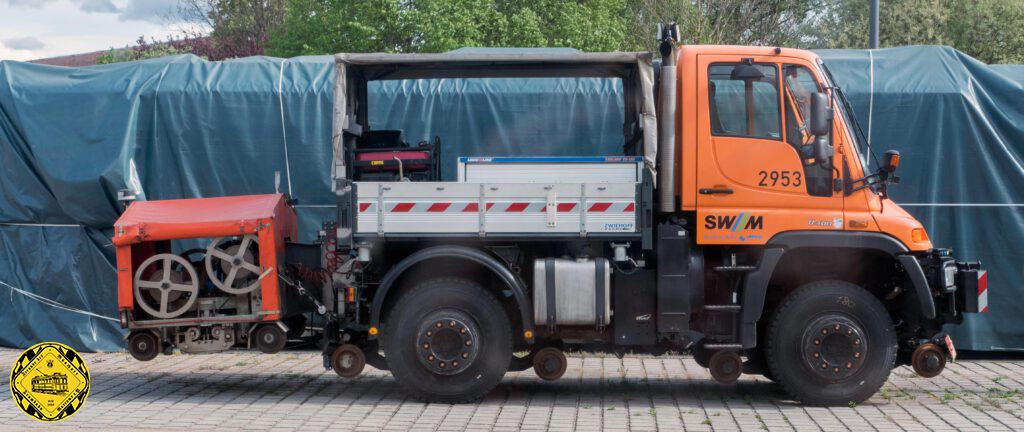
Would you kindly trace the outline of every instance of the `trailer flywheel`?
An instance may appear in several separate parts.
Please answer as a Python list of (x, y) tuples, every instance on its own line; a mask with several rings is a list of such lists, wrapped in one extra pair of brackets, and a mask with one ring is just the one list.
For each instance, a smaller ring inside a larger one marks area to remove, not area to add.
[(253, 291), (259, 286), (261, 270), (257, 264), (258, 258), (258, 245), (256, 235), (249, 234), (242, 237), (240, 243), (233, 243), (230, 237), (215, 238), (206, 249), (205, 266), (210, 281), (222, 291), (235, 295), (246, 294)]

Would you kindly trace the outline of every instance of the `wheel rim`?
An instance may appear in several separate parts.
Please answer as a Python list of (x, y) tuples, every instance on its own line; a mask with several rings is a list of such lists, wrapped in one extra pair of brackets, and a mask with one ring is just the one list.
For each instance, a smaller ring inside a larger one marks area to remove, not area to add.
[(419, 328), (416, 347), (417, 357), (421, 364), (430, 372), (441, 375), (452, 375), (463, 371), (470, 367), (476, 359), (479, 351), (479, 331), (475, 322), (467, 314), (453, 310), (443, 310), (429, 314), (423, 321)]
[(803, 333), (802, 342), (803, 358), (806, 366), (818, 377), (828, 380), (840, 380), (848, 378), (856, 374), (864, 364), (868, 346), (868, 341), (861, 326), (854, 321), (844, 316), (836, 314), (829, 314), (813, 320)]

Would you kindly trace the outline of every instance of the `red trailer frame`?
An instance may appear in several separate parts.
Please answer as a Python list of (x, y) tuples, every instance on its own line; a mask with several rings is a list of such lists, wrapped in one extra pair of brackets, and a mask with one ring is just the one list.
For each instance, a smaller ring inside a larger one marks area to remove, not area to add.
[[(114, 225), (113, 243), (116, 247), (118, 282), (118, 302), (122, 327), (139, 327), (134, 320), (133, 278), (138, 265), (154, 254), (170, 251), (170, 240), (255, 234), (258, 238), (258, 251), (262, 278), (260, 282), (262, 309), (254, 318), (243, 321), (275, 321), (282, 317), (278, 263), (284, 263), (285, 243), (297, 237), (296, 215), (282, 194), (268, 194), (209, 198), (133, 202)], [(204, 318), (174, 318), (157, 320), (160, 325), (184, 325), (205, 322)], [(217, 322), (229, 322), (233, 320), (223, 317), (213, 320)]]

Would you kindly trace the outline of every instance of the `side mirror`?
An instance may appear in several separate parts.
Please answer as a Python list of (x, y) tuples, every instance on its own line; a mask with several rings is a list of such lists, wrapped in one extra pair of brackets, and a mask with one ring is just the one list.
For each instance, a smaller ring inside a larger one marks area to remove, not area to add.
[(813, 145), (814, 157), (817, 162), (822, 164), (829, 160), (833, 155), (833, 149), (829, 141), (832, 127), (833, 111), (829, 105), (828, 96), (822, 92), (811, 93), (809, 120), (809, 131), (814, 137)]
[(820, 92), (816, 92), (811, 95), (809, 121), (809, 130), (812, 135), (817, 136), (827, 136), (831, 131), (833, 112), (829, 105), (827, 95)]
[(893, 150), (887, 150), (884, 155), (882, 168), (885, 172), (890, 173), (894, 173), (897, 169), (900, 163), (900, 155), (899, 151)]

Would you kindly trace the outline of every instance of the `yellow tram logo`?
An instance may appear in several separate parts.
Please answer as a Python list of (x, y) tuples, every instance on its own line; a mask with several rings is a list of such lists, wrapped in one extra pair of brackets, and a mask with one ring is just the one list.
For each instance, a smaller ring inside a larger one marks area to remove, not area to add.
[(71, 348), (60, 343), (47, 342), (31, 346), (16, 360), (12, 368), (10, 386), (14, 401), (23, 412), (39, 420), (48, 422), (64, 420), (74, 414), (85, 404), (90, 388), (90, 376), (84, 360)]
[[(56, 395), (61, 395), (67, 393), (67, 375), (59, 372), (56, 372), (51, 375), (41, 375), (32, 378), (32, 392)], [(52, 361), (47, 363), (52, 365)]]

